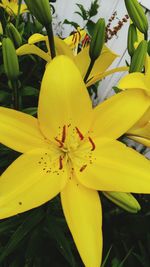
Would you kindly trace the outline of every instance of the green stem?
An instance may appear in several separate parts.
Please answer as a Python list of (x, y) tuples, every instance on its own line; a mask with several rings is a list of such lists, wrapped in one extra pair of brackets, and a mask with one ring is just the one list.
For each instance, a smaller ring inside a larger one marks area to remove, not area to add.
[(13, 95), (13, 106), (15, 110), (19, 110), (19, 92), (18, 88), (19, 90), (18, 85), (18, 81), (15, 80), (15, 81), (10, 82), (12, 83)]
[(148, 34), (147, 31), (144, 35), (144, 38), (147, 42), (148, 38)]
[(56, 55), (55, 49), (54, 38), (52, 26), (52, 23), (50, 23), (50, 24), (46, 26), (46, 29), (48, 37), (50, 48), (51, 56), (52, 60)]
[(84, 82), (86, 83), (90, 74), (95, 62), (96, 61), (91, 60), (91, 61), (87, 70), (86, 74), (84, 78)]
[(18, 30), (19, 21), (20, 17), (20, 12), (21, 8), (22, 0), (19, 0), (18, 5), (18, 11), (16, 20), (16, 24), (15, 25)]

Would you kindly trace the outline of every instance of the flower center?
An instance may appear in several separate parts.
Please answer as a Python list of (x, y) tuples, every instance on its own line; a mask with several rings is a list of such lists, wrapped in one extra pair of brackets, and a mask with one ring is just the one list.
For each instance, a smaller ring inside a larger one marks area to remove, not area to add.
[[(90, 163), (92, 162), (91, 158), (92, 153), (96, 148), (95, 144), (93, 140), (90, 136), (87, 136), (87, 134), (84, 136), (78, 127), (74, 127), (72, 131), (74, 133), (73, 135), (73, 139), (70, 144), (68, 138), (69, 133), (68, 135), (67, 133), (70, 126), (69, 124), (68, 126), (68, 128), (65, 124), (62, 129), (62, 132), (59, 138), (57, 137), (56, 136), (55, 140), (62, 153), (61, 152), (61, 156), (59, 156), (59, 168), (60, 170), (63, 169), (64, 161), (64, 159), (71, 163), (71, 165), (73, 164), (73, 160), (74, 156), (80, 158), (80, 156), (84, 158), (89, 160), (87, 160), (87, 164), (86, 163), (80, 166), (80, 172), (84, 171), (84, 170), (87, 166), (88, 163)], [(82, 153), (82, 148), (81, 148), (84, 143), (88, 143), (88, 149), (87, 151)], [(82, 156), (81, 154), (82, 154), (84, 155)]]

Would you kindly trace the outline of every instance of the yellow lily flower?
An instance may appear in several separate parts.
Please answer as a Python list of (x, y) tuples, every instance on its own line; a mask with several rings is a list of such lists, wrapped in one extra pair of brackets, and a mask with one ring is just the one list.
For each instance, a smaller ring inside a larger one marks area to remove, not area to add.
[[(129, 74), (121, 79), (118, 85), (119, 88), (124, 90), (125, 89), (133, 89), (137, 88), (141, 89), (145, 91), (147, 95), (150, 95), (150, 58), (148, 55), (146, 59), (145, 69), (145, 73), (139, 73), (137, 72)], [(150, 147), (150, 108), (143, 116), (127, 133), (128, 137), (146, 146)]]
[(150, 105), (150, 101), (142, 90), (134, 90), (124, 91), (110, 98), (93, 110), (92, 104), (80, 73), (74, 63), (67, 56), (58, 56), (51, 61), (47, 66), (42, 82), (39, 100), (38, 111), (38, 119), (18, 111), (2, 107), (0, 109), (0, 139), (3, 144), (23, 154), (12, 163), (1, 176), (0, 183), (0, 218), (5, 218), (23, 212), (41, 205), (54, 197), (60, 192), (62, 205), (65, 217), (81, 257), (86, 267), (99, 267), (101, 262), (102, 248), (102, 234), (101, 230), (102, 218), (101, 204), (97, 190), (110, 191), (145, 193), (150, 193), (150, 162), (140, 154), (116, 140), (134, 124), (142, 115)]
[[(17, 15), (18, 13), (18, 0), (1, 0), (0, 7), (4, 8), (9, 15), (15, 15), (13, 14)], [(21, 4), (20, 14), (27, 12), (27, 8), (26, 4)]]
[[(79, 69), (83, 78), (84, 78), (90, 63), (89, 50), (89, 46), (84, 47), (78, 54), (74, 53), (73, 45), (76, 45), (75, 46), (75, 50), (77, 50), (77, 48), (76, 43), (73, 44), (72, 41), (74, 37), (74, 34), (64, 39), (66, 40), (61, 40), (60, 38), (56, 37), (55, 38), (55, 43), (57, 55), (66, 55), (72, 59), (75, 63)], [(97, 59), (91, 72), (88, 80), (86, 84), (87, 87), (95, 83), (105, 77), (113, 73), (121, 71), (127, 71), (128, 67), (125, 66), (112, 69), (107, 71), (107, 70), (113, 62), (117, 57), (119, 55), (117, 55), (106, 46), (104, 46), (104, 47), (101, 54), (98, 59)], [(34, 54), (39, 56), (48, 62), (50, 62), (51, 61), (50, 50), (49, 46), (48, 37), (40, 34), (34, 34), (29, 38), (28, 42), (29, 43), (24, 45), (17, 49), (17, 52), (16, 50), (18, 56), (29, 54)], [(41, 41), (45, 41), (46, 42), (47, 50), (49, 52), (45, 52), (34, 44)], [(84, 37), (85, 31), (80, 31), (81, 37)], [(77, 43), (78, 46), (79, 39), (79, 37)]]

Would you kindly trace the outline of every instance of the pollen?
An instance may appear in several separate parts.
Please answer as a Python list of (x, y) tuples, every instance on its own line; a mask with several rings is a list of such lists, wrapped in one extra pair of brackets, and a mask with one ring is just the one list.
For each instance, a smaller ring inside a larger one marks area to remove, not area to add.
[(83, 165), (80, 169), (80, 172), (84, 171), (87, 166), (87, 164)]

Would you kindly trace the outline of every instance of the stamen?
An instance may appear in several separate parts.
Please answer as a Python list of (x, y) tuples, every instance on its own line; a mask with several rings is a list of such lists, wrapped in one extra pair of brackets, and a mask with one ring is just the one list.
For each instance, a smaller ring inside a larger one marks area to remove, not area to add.
[(59, 168), (60, 170), (63, 169), (63, 159), (60, 155), (59, 160)]
[(66, 138), (66, 126), (64, 124), (62, 134), (62, 138), (61, 142), (64, 143)]
[(94, 151), (96, 147), (95, 144), (91, 138), (92, 137), (88, 137), (90, 144), (91, 142), (92, 147), (91, 151)]
[(74, 128), (76, 129), (78, 136), (79, 134), (79, 137), (82, 141), (84, 138), (84, 136), (83, 135), (77, 127)]
[(90, 42), (90, 37), (87, 35), (86, 35), (83, 40), (82, 43), (82, 47), (85, 47), (86, 45), (87, 43), (87, 46)]
[(88, 165), (84, 165), (80, 168), (80, 172), (84, 171), (87, 166)]
[(74, 42), (75, 34), (76, 33), (73, 33), (72, 42)]
[(62, 148), (64, 145), (62, 141), (60, 141), (56, 136), (55, 140), (59, 143), (59, 147)]
[(75, 32), (74, 37), (75, 35), (74, 44), (75, 46), (77, 42), (77, 34)]

